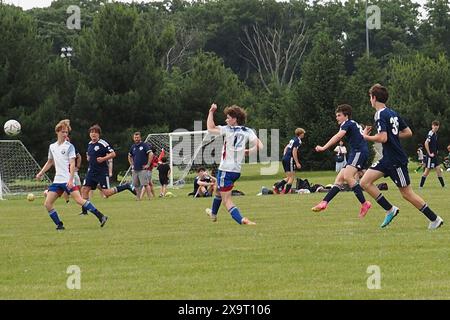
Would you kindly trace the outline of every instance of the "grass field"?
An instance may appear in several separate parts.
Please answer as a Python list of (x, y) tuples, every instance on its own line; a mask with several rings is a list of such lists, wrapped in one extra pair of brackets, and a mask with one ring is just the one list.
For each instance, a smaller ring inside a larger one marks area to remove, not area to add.
[[(257, 222), (257, 226), (238, 226), (222, 206), (217, 223), (211, 223), (203, 210), (211, 205), (211, 199), (193, 199), (186, 196), (192, 186), (173, 191), (177, 197), (138, 202), (127, 192), (106, 200), (100, 198), (97, 193), (92, 202), (111, 218), (103, 229), (93, 216), (79, 216), (80, 209), (73, 202), (66, 204), (61, 199), (57, 203), (57, 208), (67, 229), (58, 233), (42, 205), (42, 197), (31, 203), (23, 199), (0, 201), (0, 299), (450, 299), (450, 263), (449, 254), (450, 232), (447, 224), (435, 231), (427, 230), (428, 223), (424, 216), (401, 198), (398, 192), (388, 180), (390, 190), (384, 192), (388, 199), (401, 208), (400, 214), (387, 229), (379, 228), (385, 214), (376, 202), (365, 219), (358, 219), (359, 204), (351, 191), (338, 194), (327, 210), (321, 213), (314, 213), (309, 209), (323, 197), (323, 193), (279, 196), (256, 196), (262, 186), (271, 186), (276, 177), (260, 176), (258, 165), (247, 165), (236, 187), (247, 195), (235, 198), (235, 202), (244, 215)], [(441, 189), (433, 172), (420, 193), (430, 205), (446, 222), (450, 223), (449, 204), (449, 189)], [(78, 265), (81, 271), (81, 290), (69, 290), (65, 284), (69, 276), (66, 272), (69, 265)], [(299, 172), (297, 176), (305, 177), (313, 183), (327, 184), (333, 182), (335, 173), (331, 172)], [(367, 282), (371, 274), (366, 271), (373, 264), (381, 269), (381, 289), (368, 289)], [(420, 175), (412, 172), (411, 177), (416, 190)], [(450, 184), (450, 174), (445, 178)]]

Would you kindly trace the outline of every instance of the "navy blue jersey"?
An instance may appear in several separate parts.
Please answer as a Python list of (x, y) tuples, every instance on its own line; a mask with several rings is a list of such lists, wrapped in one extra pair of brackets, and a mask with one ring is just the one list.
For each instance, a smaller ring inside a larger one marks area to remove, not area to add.
[(287, 147), (286, 153), (284, 154), (283, 159), (290, 160), (288, 159), (293, 158), (293, 153), (292, 153), (294, 148), (299, 148), (301, 144), (302, 143), (300, 138), (296, 136), (297, 137), (292, 138), (289, 143)]
[(366, 141), (364, 140), (363, 136), (363, 132), (362, 128), (358, 123), (353, 120), (348, 120), (344, 122), (340, 125), (340, 130), (346, 131), (346, 135), (345, 135), (352, 151), (368, 151), (368, 145)]
[(378, 133), (385, 132), (387, 133), (387, 141), (382, 144), (383, 150), (383, 160), (387, 163), (394, 166), (399, 165), (404, 165), (408, 163), (408, 158), (401, 145), (399, 137), (399, 132), (409, 127), (407, 125), (404, 121), (395, 111), (387, 107), (386, 107), (376, 112), (375, 117), (375, 123)]
[(429, 144), (428, 144), (430, 152), (431, 153), (437, 154), (438, 150), (437, 134), (431, 130), (430, 130), (427, 136), (426, 142), (427, 140)]
[(141, 142), (137, 144), (133, 144), (131, 148), (130, 149), (129, 154), (133, 160), (133, 166), (135, 170), (143, 170), (143, 167), (148, 164), (148, 155), (151, 151), (151, 150), (148, 144), (144, 142)]
[(101, 163), (96, 162), (98, 157), (104, 157), (110, 153), (115, 152), (105, 140), (101, 139), (95, 143), (91, 141), (88, 145), (87, 154), (89, 161), (88, 160), (89, 166), (88, 171), (91, 173), (95, 173), (108, 174), (108, 163), (109, 162), (105, 161)]

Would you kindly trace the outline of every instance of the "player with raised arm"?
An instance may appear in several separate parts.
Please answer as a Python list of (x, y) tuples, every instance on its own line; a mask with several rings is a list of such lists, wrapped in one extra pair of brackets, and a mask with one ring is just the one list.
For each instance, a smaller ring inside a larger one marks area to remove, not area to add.
[[(236, 207), (232, 201), (232, 191), (234, 184), (239, 178), (241, 174), (241, 163), (243, 162), (245, 155), (262, 149), (263, 145), (251, 128), (244, 126), (246, 119), (246, 113), (244, 109), (235, 105), (225, 108), (224, 112), (226, 116), (226, 126), (216, 126), (214, 120), (214, 114), (217, 109), (217, 105), (212, 103), (207, 119), (207, 129), (210, 134), (224, 136), (224, 144), (222, 150), (222, 156), (216, 178), (218, 184), (216, 194), (213, 200), (211, 209), (206, 209), (207, 214), (210, 216), (213, 222), (217, 221), (217, 216), (221, 203), (224, 202), (226, 208), (236, 222), (240, 224), (255, 225), (256, 223), (251, 221), (247, 218), (242, 216), (240, 210)], [(246, 143), (249, 141), (252, 146), (250, 149), (246, 149)]]
[(67, 141), (67, 137), (71, 129), (69, 120), (61, 120), (56, 126), (55, 130), (57, 137), (57, 141), (49, 146), (48, 160), (36, 177), (39, 181), (47, 171), (53, 166), (55, 166), (55, 177), (53, 182), (48, 189), (47, 195), (44, 204), (48, 212), (50, 217), (56, 225), (56, 230), (64, 230), (65, 228), (62, 221), (60, 220), (57, 212), (54, 207), (55, 200), (65, 192), (71, 195), (76, 202), (86, 210), (92, 212), (98, 219), (102, 228), (108, 218), (95, 208), (93, 204), (81, 197), (79, 190), (80, 185), (74, 185), (75, 165), (76, 153), (73, 145)]
[(412, 136), (412, 131), (398, 113), (386, 106), (388, 98), (388, 93), (387, 89), (379, 84), (374, 84), (369, 91), (370, 100), (372, 107), (376, 109), (375, 118), (375, 124), (377, 132), (374, 136), (370, 135), (371, 127), (367, 125), (363, 132), (365, 141), (382, 143), (383, 157), (369, 168), (362, 178), (360, 183), (364, 190), (371, 195), (386, 212), (385, 218), (381, 225), (382, 228), (386, 227), (399, 214), (399, 208), (391, 204), (374, 184), (377, 180), (383, 177), (390, 177), (398, 188), (403, 198), (409, 202), (424, 214), (430, 221), (428, 229), (437, 229), (444, 223), (442, 218), (438, 216), (430, 209), (425, 201), (414, 192), (410, 184), (410, 180), (407, 166), (408, 164), (408, 158), (401, 145), (400, 138), (408, 138)]
[(315, 212), (318, 212), (326, 209), (329, 203), (344, 187), (344, 181), (348, 184), (361, 204), (359, 215), (360, 218), (364, 217), (371, 207), (371, 203), (365, 199), (362, 188), (355, 179), (356, 173), (365, 169), (369, 154), (368, 143), (364, 140), (362, 127), (358, 123), (351, 119), (352, 115), (352, 107), (346, 103), (338, 106), (335, 112), (337, 121), (340, 126), (340, 130), (323, 146), (315, 146), (315, 152), (322, 152), (333, 146), (346, 136), (351, 149), (346, 166), (337, 175), (333, 186), (321, 202), (311, 209)]

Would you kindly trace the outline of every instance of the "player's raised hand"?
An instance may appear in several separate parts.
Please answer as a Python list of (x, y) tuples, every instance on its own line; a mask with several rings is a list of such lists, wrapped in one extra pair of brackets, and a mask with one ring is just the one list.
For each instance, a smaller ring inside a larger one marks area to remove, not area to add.
[(318, 152), (322, 152), (326, 150), (323, 146), (316, 145), (318, 146), (315, 147), (315, 151)]
[(214, 103), (213, 103), (210, 108), (209, 112), (210, 112), (214, 113), (217, 109), (217, 105)]

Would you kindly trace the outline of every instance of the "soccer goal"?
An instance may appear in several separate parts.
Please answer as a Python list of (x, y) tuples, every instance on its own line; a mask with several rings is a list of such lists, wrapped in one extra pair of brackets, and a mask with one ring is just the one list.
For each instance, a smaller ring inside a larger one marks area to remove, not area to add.
[(43, 192), (48, 186), (51, 183), (49, 177), (45, 175), (41, 182), (35, 179), (36, 174), (41, 170), (41, 168), (20, 140), (0, 140), (0, 199), (6, 199), (13, 196), (17, 196), (33, 192), (38, 194)]
[[(195, 171), (199, 167), (204, 167), (213, 170), (215, 170), (220, 162), (220, 155), (223, 144), (223, 137), (211, 135), (206, 131), (184, 131), (168, 133), (163, 133), (149, 134), (144, 141), (148, 143), (155, 149), (158, 156), (163, 150), (163, 148), (171, 169), (170, 176), (169, 187), (181, 187), (187, 182), (192, 182), (196, 175)], [(120, 183), (121, 184), (131, 181), (131, 166), (122, 179)], [(157, 180), (157, 171), (154, 169), (153, 179)]]

